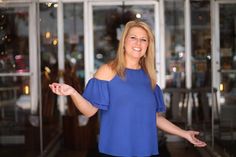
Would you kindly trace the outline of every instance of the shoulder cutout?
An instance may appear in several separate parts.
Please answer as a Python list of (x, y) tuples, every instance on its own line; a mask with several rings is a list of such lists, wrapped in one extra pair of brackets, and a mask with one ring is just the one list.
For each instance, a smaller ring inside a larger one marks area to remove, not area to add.
[(96, 78), (100, 80), (103, 80), (108, 81), (112, 80), (115, 75), (115, 73), (108, 64), (103, 64), (105, 65), (100, 66), (98, 70), (96, 72), (94, 76)]

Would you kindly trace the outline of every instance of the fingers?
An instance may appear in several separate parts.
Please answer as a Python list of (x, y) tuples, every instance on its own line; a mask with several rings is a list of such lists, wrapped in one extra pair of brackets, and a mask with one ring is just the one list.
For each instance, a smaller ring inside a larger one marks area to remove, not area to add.
[(196, 143), (193, 145), (196, 147), (205, 147), (207, 144), (204, 142), (200, 141)]
[(206, 143), (202, 141), (195, 138), (194, 138), (193, 142), (194, 146), (201, 147), (207, 146), (206, 145)]
[(197, 131), (193, 131), (191, 132), (195, 135), (199, 135), (199, 132)]
[(197, 138), (196, 139), (196, 135), (199, 135), (199, 132), (195, 131), (190, 131), (191, 141), (189, 141), (193, 144), (194, 144), (195, 147), (205, 147), (207, 144), (206, 143), (202, 141)]
[(200, 133), (195, 133), (194, 131), (191, 135), (191, 138), (196, 142), (200, 141), (195, 137), (195, 136), (199, 134)]
[(63, 90), (63, 84), (55, 83), (51, 83), (53, 84), (49, 84), (49, 86), (53, 93), (57, 94), (58, 95), (64, 95)]

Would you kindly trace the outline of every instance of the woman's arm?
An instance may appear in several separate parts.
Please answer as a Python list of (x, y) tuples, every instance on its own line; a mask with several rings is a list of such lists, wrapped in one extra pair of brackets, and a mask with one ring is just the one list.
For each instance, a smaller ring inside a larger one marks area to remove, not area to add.
[(75, 105), (79, 110), (79, 111), (87, 117), (91, 117), (92, 116), (96, 113), (98, 109), (91, 104), (90, 102), (85, 99), (72, 87), (66, 84), (57, 83), (53, 83), (48, 86), (51, 88), (52, 92), (58, 95), (65, 96), (70, 96), (72, 99)]
[[(70, 96), (72, 99), (75, 105), (79, 110), (81, 113), (88, 117), (90, 117), (94, 115), (98, 110), (98, 108), (94, 107), (91, 103), (84, 98), (72, 87), (66, 84), (57, 83), (53, 83), (49, 85), (49, 86), (54, 93), (58, 95), (65, 96)], [(104, 64), (98, 69), (94, 76), (96, 78), (100, 80), (103, 80), (110, 81), (115, 75), (114, 71), (112, 70), (108, 64)]]
[(156, 119), (157, 127), (166, 132), (170, 134), (176, 135), (181, 137), (187, 140), (195, 146), (199, 147), (203, 147), (206, 146), (206, 143), (200, 140), (195, 137), (196, 136), (200, 133), (196, 131), (187, 131), (180, 128), (169, 121), (159, 113), (156, 114)]

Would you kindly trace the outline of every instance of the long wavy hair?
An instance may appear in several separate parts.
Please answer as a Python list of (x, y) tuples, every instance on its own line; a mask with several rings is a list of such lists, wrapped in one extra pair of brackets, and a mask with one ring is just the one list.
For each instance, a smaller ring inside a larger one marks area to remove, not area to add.
[(138, 27), (144, 29), (146, 32), (148, 36), (148, 40), (149, 46), (148, 44), (147, 50), (144, 56), (140, 59), (139, 63), (141, 67), (147, 74), (149, 76), (152, 88), (154, 89), (156, 85), (156, 72), (154, 63), (155, 59), (155, 47), (154, 36), (152, 31), (150, 27), (146, 23), (141, 21), (136, 20), (134, 21), (130, 21), (126, 24), (120, 40), (117, 52), (115, 59), (110, 62), (110, 65), (113, 71), (114, 70), (117, 74), (117, 75), (124, 79), (125, 75), (125, 69), (126, 65), (125, 60), (125, 52), (124, 45), (125, 39), (130, 29), (134, 27)]

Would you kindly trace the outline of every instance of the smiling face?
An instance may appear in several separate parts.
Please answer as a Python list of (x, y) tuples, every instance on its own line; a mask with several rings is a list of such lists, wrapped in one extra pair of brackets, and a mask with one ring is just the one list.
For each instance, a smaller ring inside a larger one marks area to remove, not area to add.
[(124, 45), (125, 51), (125, 56), (126, 60), (129, 59), (141, 60), (139, 59), (144, 56), (146, 52), (148, 47), (149, 39), (147, 33), (143, 28), (139, 27), (132, 27), (129, 31), (125, 39)]

